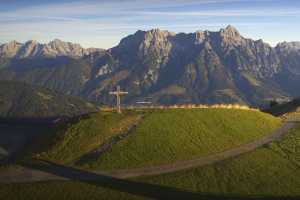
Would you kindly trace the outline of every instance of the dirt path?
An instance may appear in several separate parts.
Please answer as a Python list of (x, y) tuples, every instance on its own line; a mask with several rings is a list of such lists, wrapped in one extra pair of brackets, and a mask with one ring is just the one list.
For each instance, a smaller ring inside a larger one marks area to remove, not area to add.
[(211, 164), (233, 157), (252, 151), (264, 145), (276, 140), (280, 138), (292, 128), (296, 123), (285, 122), (283, 126), (273, 132), (273, 133), (254, 141), (226, 151), (219, 153), (190, 160), (182, 161), (178, 161), (168, 164), (150, 167), (139, 168), (123, 170), (117, 170), (105, 173), (108, 175), (118, 178), (131, 178), (135, 177), (144, 176), (156, 175), (174, 172), (191, 168), (198, 167)]
[[(295, 126), (296, 123), (290, 122), (285, 122), (280, 128), (276, 130), (272, 133), (264, 137), (249, 143), (240, 146), (223, 152), (190, 160), (184, 161), (178, 161), (173, 163), (162, 165), (157, 166), (140, 168), (120, 170), (110, 171), (109, 172), (103, 171), (93, 171), (92, 174), (104, 175), (116, 178), (130, 178), (142, 176), (158, 175), (161, 174), (174, 172), (191, 168), (198, 167), (211, 164), (249, 152), (254, 150), (264, 145), (279, 139), (290, 129)], [(63, 176), (64, 173), (56, 173), (52, 169), (51, 173), (38, 170), (31, 169), (25, 168), (20, 168), (16, 170), (11, 169), (0, 171), (0, 182), (31, 182), (45, 180), (68, 180), (69, 178)], [(85, 172), (84, 169), (80, 171)]]
[(97, 158), (107, 151), (108, 150), (114, 145), (129, 137), (133, 132), (134, 130), (143, 119), (144, 119), (145, 115), (139, 115), (137, 121), (129, 126), (123, 133), (116, 135), (111, 138), (106, 142), (105, 142), (90, 152), (89, 152), (82, 156), (81, 157), (79, 160), (75, 161), (75, 165), (77, 165)]

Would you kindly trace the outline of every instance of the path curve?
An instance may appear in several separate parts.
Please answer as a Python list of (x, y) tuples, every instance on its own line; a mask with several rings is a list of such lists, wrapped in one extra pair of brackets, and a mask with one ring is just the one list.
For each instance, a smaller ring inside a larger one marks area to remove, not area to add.
[(75, 164), (76, 165), (82, 163), (91, 159), (94, 159), (100, 156), (108, 150), (114, 145), (122, 141), (130, 136), (133, 132), (133, 131), (144, 118), (146, 116), (143, 114), (139, 114), (138, 117), (137, 121), (130, 125), (124, 132), (117, 135), (111, 137), (110, 139), (99, 146), (97, 147), (93, 150), (81, 156), (81, 158), (74, 162)]
[[(230, 158), (252, 151), (264, 145), (279, 139), (292, 128), (297, 124), (293, 122), (286, 121), (282, 126), (274, 131), (270, 134), (259, 139), (232, 149), (224, 151), (219, 153), (201, 157), (190, 160), (173, 162), (173, 163), (156, 166), (130, 169), (121, 170), (105, 171), (90, 171), (96, 174), (103, 175), (121, 179), (128, 178), (132, 178), (136, 177), (145, 176), (157, 175), (174, 172), (196, 167), (200, 167), (206, 165), (212, 164)], [(25, 168), (18, 168), (17, 170), (11, 169), (0, 171), (0, 182), (31, 182), (51, 180), (68, 180), (68, 178), (63, 177), (33, 169)]]
[[(229, 150), (224, 151), (219, 153), (201, 157), (190, 160), (182, 161), (178, 161), (168, 164), (150, 167), (139, 168), (122, 170), (118, 170), (107, 172), (105, 174), (113, 177), (120, 178), (130, 178), (142, 176), (158, 175), (168, 173), (179, 171), (191, 168), (198, 167), (211, 164), (230, 158), (252, 151), (264, 145), (279, 139), (293, 127), (294, 127), (295, 123), (291, 122), (285, 122), (281, 127), (270, 134), (259, 139), (254, 141)], [(103, 174), (103, 172), (98, 171), (94, 171), (95, 173), (99, 173)]]

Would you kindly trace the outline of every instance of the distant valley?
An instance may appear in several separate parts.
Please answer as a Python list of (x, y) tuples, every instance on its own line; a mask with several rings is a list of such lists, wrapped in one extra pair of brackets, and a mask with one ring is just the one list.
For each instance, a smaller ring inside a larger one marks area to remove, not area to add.
[(24, 83), (9, 81), (0, 81), (0, 120), (4, 119), (41, 120), (45, 120), (54, 119), (60, 117), (72, 117), (98, 111), (98, 108), (94, 105), (79, 98), (61, 94), (53, 91), (36, 86), (32, 86)]

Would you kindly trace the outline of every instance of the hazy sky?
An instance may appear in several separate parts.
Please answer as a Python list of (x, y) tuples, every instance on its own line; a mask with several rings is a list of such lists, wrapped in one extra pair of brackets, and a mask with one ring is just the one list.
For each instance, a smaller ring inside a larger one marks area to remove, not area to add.
[(210, 30), (215, 31), (230, 24), (236, 27), (242, 35), (255, 39), (261, 39), (273, 45), (280, 41), (300, 41), (300, 0), (146, 0), (60, 0), (0, 0), (0, 43), (4, 43), (12, 40), (16, 40), (22, 42), (31, 39), (37, 40), (45, 43), (55, 38), (78, 43), (85, 47), (96, 47), (109, 48), (117, 44), (124, 36), (134, 33), (137, 29), (145, 30), (156, 28), (178, 32), (194, 32), (197, 30)]

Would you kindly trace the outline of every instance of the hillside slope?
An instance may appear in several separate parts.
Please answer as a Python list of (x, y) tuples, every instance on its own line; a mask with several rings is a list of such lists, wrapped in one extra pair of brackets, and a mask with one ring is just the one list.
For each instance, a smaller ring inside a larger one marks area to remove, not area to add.
[(70, 117), (96, 111), (99, 109), (96, 106), (83, 100), (78, 98), (60, 94), (56, 92), (38, 87), (18, 82), (6, 81), (0, 81), (0, 117), (3, 118), (49, 118), (62, 116), (66, 116)]
[(52, 136), (53, 144), (49, 146), (51, 147), (40, 154), (39, 158), (40, 158), (57, 162), (70, 164), (76, 162), (83, 156), (94, 150), (98, 147), (109, 141), (114, 137), (117, 137), (121, 134), (123, 134), (130, 130), (133, 126), (137, 124), (141, 118), (141, 113), (128, 112), (124, 114), (120, 114), (108, 112), (99, 112), (88, 116), (78, 121), (68, 123), (58, 128), (55, 139)]
[(300, 147), (300, 124), (290, 131), (282, 140), (274, 142), (253, 152), (208, 166), (153, 177), (138, 179), (143, 181), (171, 187), (175, 187), (184, 190), (203, 193), (229, 195), (248, 196), (270, 196), (269, 200), (274, 198), (283, 199), (298, 199), (300, 195), (300, 183), (299, 179), (300, 173), (299, 169), (300, 163), (299, 153)]
[(280, 126), (281, 122), (280, 120), (267, 114), (256, 111), (221, 109), (193, 109), (181, 110), (172, 109), (168, 110), (154, 111), (145, 114), (145, 117), (133, 131), (129, 137), (122, 140), (97, 157), (79, 164), (85, 168), (100, 169), (124, 169), (140, 167), (151, 166), (168, 163), (175, 161), (192, 159), (196, 157), (208, 155), (224, 151), (259, 138), (269, 133)]

